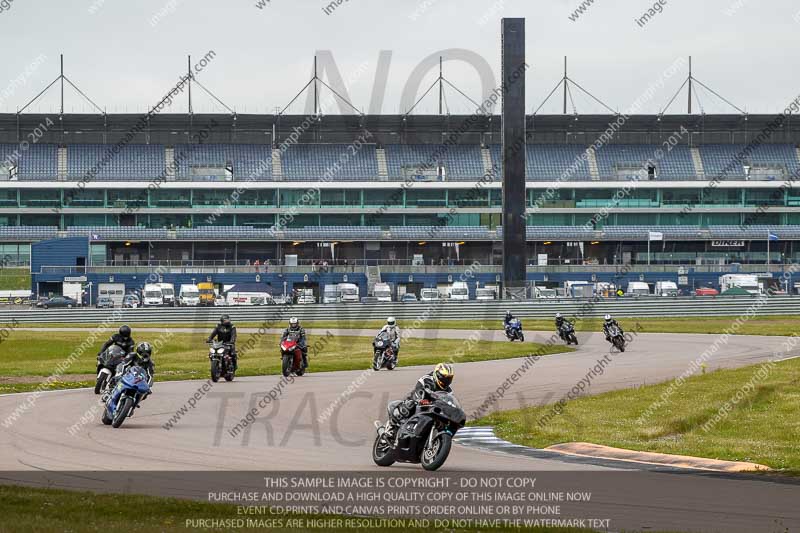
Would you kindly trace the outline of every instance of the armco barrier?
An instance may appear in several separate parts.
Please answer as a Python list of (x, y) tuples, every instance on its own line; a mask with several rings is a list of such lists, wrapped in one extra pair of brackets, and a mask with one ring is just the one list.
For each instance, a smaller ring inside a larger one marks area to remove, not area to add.
[(315, 320), (354, 322), (393, 316), (406, 321), (420, 319), (482, 319), (499, 322), (507, 309), (524, 318), (551, 318), (558, 311), (566, 316), (599, 317), (607, 313), (617, 316), (626, 317), (736, 316), (751, 313), (759, 315), (800, 315), (800, 297), (775, 296), (762, 299), (751, 297), (720, 298), (708, 297), (620, 299), (601, 299), (595, 302), (583, 299), (561, 300), (505, 301), (442, 301), (438, 302), (310, 305), (194, 308), (154, 308), (114, 310), (89, 308), (67, 309), (9, 309), (0, 311), (0, 323), (7, 322), (13, 318), (22, 323), (101, 323), (117, 312), (120, 322), (141, 323), (215, 323), (221, 313), (229, 313), (235, 322), (267, 322), (269, 327), (281, 327), (292, 315), (306, 321)]

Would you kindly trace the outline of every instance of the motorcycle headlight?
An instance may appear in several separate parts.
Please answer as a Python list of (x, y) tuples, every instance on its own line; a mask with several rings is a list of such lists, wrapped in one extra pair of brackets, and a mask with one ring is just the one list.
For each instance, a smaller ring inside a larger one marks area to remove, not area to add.
[(225, 348), (220, 348), (216, 350), (218, 354), (223, 354), (225, 350), (223, 349)]
[(376, 346), (379, 347), (383, 347), (384, 343), (382, 341), (378, 341), (377, 343), (376, 341)]

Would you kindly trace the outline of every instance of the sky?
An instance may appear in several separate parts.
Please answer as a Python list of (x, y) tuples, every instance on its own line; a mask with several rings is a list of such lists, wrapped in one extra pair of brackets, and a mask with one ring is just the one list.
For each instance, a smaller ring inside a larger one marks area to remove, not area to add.
[[(243, 113), (271, 113), (284, 108), (311, 78), (315, 53), (324, 79), (362, 112), (404, 113), (438, 77), (437, 57), (444, 56), (444, 77), (475, 102), (499, 83), (500, 21), (504, 16), (526, 18), (527, 108), (533, 113), (563, 76), (564, 55), (569, 58), (569, 77), (613, 110), (626, 111), (638, 99), (640, 113), (660, 113), (688, 75), (688, 56), (692, 55), (694, 77), (748, 113), (777, 113), (800, 93), (800, 76), (796, 68), (800, 54), (800, 3), (786, 0), (702, 0), (661, 0), (656, 2), (624, 0), (346, 0), (327, 8), (332, 0), (0, 0), (0, 39), (6, 52), (0, 78), (0, 112), (16, 112), (59, 75), (59, 54), (64, 54), (65, 75), (106, 113), (141, 112), (153, 107), (187, 70), (187, 54), (196, 61), (213, 54), (196, 77), (230, 109)], [(700, 87), (694, 109), (709, 113), (738, 112)], [(446, 111), (471, 114), (475, 105), (446, 84)], [(606, 109), (573, 85), (574, 111), (598, 114)], [(195, 112), (226, 112), (225, 108), (195, 87), (192, 104)], [(25, 111), (54, 112), (59, 106), (58, 84)], [(65, 112), (93, 112), (92, 106), (68, 86), (65, 90)], [(320, 96), (325, 114), (352, 111), (322, 86)], [(438, 91), (432, 91), (412, 112), (428, 114), (438, 112)], [(561, 113), (562, 95), (558, 92), (538, 113)], [(285, 112), (302, 114), (309, 106), (305, 93)], [(666, 112), (675, 113), (686, 110), (686, 92), (682, 92)], [(166, 112), (185, 113), (189, 105), (184, 93)], [(376, 71), (386, 75), (375, 89)], [(644, 101), (641, 96), (651, 86), (655, 88)], [(329, 75), (338, 70), (341, 82)]]

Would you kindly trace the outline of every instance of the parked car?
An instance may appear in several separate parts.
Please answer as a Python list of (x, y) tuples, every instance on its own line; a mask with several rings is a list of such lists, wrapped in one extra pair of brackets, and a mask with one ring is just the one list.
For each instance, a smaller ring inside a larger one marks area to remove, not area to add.
[(137, 308), (141, 306), (139, 297), (133, 294), (129, 294), (124, 297), (122, 307), (125, 308)]
[(412, 293), (406, 293), (402, 296), (401, 301), (403, 303), (411, 303), (419, 301), (416, 295), (417, 294)]
[(719, 295), (719, 290), (709, 287), (696, 288), (695, 293), (696, 296), (715, 296)]
[(99, 308), (113, 308), (114, 304), (113, 300), (109, 297), (105, 296), (101, 297), (99, 297), (96, 302), (96, 307)]
[(78, 305), (77, 304), (76, 300), (70, 297), (64, 296), (56, 296), (37, 303), (37, 307), (40, 307), (46, 309), (51, 308), (57, 308), (61, 307), (72, 308)]

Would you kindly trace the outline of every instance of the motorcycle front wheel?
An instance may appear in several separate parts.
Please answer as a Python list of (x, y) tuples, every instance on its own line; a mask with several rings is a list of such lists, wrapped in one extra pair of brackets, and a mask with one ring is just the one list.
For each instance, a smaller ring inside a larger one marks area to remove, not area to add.
[(452, 437), (449, 433), (443, 432), (438, 435), (434, 440), (431, 449), (426, 445), (422, 452), (421, 459), (421, 463), (424, 469), (430, 471), (434, 471), (441, 467), (445, 462), (450, 452), (452, 441)]
[(210, 372), (212, 381), (216, 383), (217, 382), (219, 381), (220, 375), (219, 363), (216, 359), (211, 361)]
[(289, 354), (285, 354), (282, 358), (282, 376), (287, 377), (290, 375), (292, 367), (292, 362), (291, 358)]
[(108, 378), (108, 374), (104, 372), (100, 372), (97, 377), (94, 389), (94, 394), (100, 394)]
[(133, 399), (129, 397), (125, 397), (120, 405), (117, 409), (114, 415), (112, 422), (112, 427), (117, 428), (121, 426), (125, 419), (129, 414), (130, 411), (133, 407)]
[(376, 465), (384, 467), (391, 466), (395, 461), (393, 457), (393, 451), (391, 446), (381, 434), (377, 435), (373, 446), (372, 457)]
[(381, 360), (381, 356), (380, 352), (376, 351), (374, 354), (373, 361), (373, 370), (375, 371), (379, 371), (383, 365), (383, 361)]
[(102, 421), (104, 425), (111, 425), (112, 423), (112, 419), (108, 414), (108, 410), (104, 405), (102, 417)]

